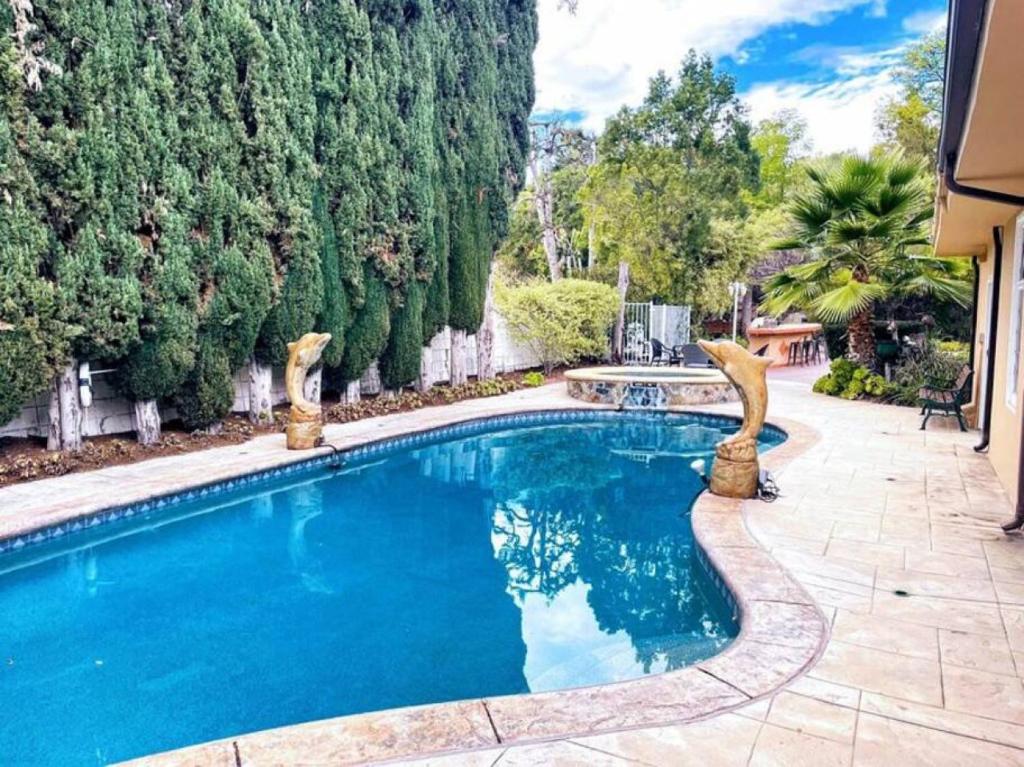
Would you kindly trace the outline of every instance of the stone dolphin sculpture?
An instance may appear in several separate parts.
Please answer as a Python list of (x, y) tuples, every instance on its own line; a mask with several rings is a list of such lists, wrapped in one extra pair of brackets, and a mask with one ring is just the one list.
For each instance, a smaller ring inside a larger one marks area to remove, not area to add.
[(768, 401), (766, 370), (771, 364), (770, 360), (758, 357), (732, 341), (713, 342), (698, 341), (699, 345), (712, 359), (738, 391), (743, 405), (744, 415), (741, 430), (716, 446), (716, 459), (712, 470), (711, 489), (713, 493), (730, 497), (749, 498), (756, 494), (759, 470), (757, 452), (757, 440), (765, 421)]
[(304, 385), (309, 369), (317, 364), (325, 347), (330, 342), (332, 335), (323, 333), (307, 333), (297, 341), (287, 344), (289, 355), (285, 375), (286, 392), (291, 404), (289, 424), (287, 428), (287, 445), (289, 449), (308, 449), (320, 443), (322, 432), (320, 405), (305, 400)]

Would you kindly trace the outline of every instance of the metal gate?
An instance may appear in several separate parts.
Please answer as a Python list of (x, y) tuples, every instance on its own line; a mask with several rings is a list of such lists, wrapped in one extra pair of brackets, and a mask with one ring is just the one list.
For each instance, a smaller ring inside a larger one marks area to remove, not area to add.
[(639, 365), (650, 364), (652, 355), (651, 339), (656, 339), (669, 348), (690, 343), (690, 306), (657, 305), (651, 302), (645, 303), (636, 303), (626, 302), (624, 317), (623, 362), (628, 365)]

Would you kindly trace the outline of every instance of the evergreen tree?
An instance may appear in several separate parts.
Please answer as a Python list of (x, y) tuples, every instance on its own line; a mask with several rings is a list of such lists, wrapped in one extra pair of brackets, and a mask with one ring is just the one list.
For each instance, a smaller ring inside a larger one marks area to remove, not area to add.
[(16, 13), (31, 14), (34, 8), (0, 4), (0, 373), (0, 421), (6, 421), (72, 359), (110, 362), (124, 393), (135, 400), (172, 399), (189, 428), (206, 428), (225, 416), (231, 405), (231, 373), (253, 357), (266, 366), (284, 363), (286, 344), (309, 330), (329, 331), (334, 338), (323, 359), (338, 380), (356, 380), (379, 355), (389, 387), (415, 380), (422, 343), (447, 323), (472, 333), (480, 322), (490, 258), (507, 225), (509, 201), (522, 183), (527, 119), (533, 101), (532, 52), (537, 38), (534, 0), (344, 0), (306, 5), (283, 0), (80, 0), (35, 0), (32, 33), (24, 42), (12, 35)]
[[(381, 353), (384, 349), (389, 336), (390, 324), (387, 290), (382, 281), (369, 274), (365, 276), (365, 297), (362, 305), (357, 312), (346, 341), (345, 353), (338, 371), (343, 381), (353, 381), (358, 379)], [(367, 265), (366, 270), (370, 271), (372, 267)]]

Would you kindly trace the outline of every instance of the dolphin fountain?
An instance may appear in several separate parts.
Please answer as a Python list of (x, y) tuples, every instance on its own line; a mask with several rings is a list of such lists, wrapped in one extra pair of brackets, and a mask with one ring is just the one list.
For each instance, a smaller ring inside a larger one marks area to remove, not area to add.
[(329, 334), (307, 333), (298, 340), (287, 345), (289, 355), (285, 374), (286, 392), (291, 404), (289, 422), (286, 430), (287, 448), (291, 450), (311, 449), (322, 443), (322, 433), (321, 406), (306, 399), (304, 393), (304, 385), (309, 369), (317, 364), (325, 347), (333, 337)]
[(711, 492), (717, 495), (736, 498), (753, 498), (757, 491), (759, 472), (757, 440), (765, 421), (768, 399), (765, 370), (772, 364), (770, 360), (756, 356), (732, 341), (711, 342), (702, 340), (697, 342), (735, 387), (743, 404), (744, 416), (741, 430), (718, 444), (710, 481)]

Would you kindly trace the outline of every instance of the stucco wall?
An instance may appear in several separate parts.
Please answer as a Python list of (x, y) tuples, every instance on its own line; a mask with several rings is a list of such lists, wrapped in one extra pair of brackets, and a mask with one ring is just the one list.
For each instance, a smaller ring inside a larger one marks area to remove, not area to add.
[[(1018, 247), (1015, 216), (1005, 221), (999, 308), (999, 326), (994, 348), (995, 363), (989, 457), (1001, 482), (1012, 499), (1017, 495), (1017, 471), (1024, 406), (1021, 395), (1024, 385), (1019, 386), (1015, 405), (1011, 407), (1006, 400), (1012, 305), (1014, 251)], [(979, 316), (976, 340), (977, 377), (976, 392), (980, 402), (981, 370), (984, 364), (983, 349), (984, 335), (988, 329), (990, 310), (987, 292), (988, 281), (993, 277), (995, 258), (994, 247), (990, 245), (988, 255), (980, 266)]]

